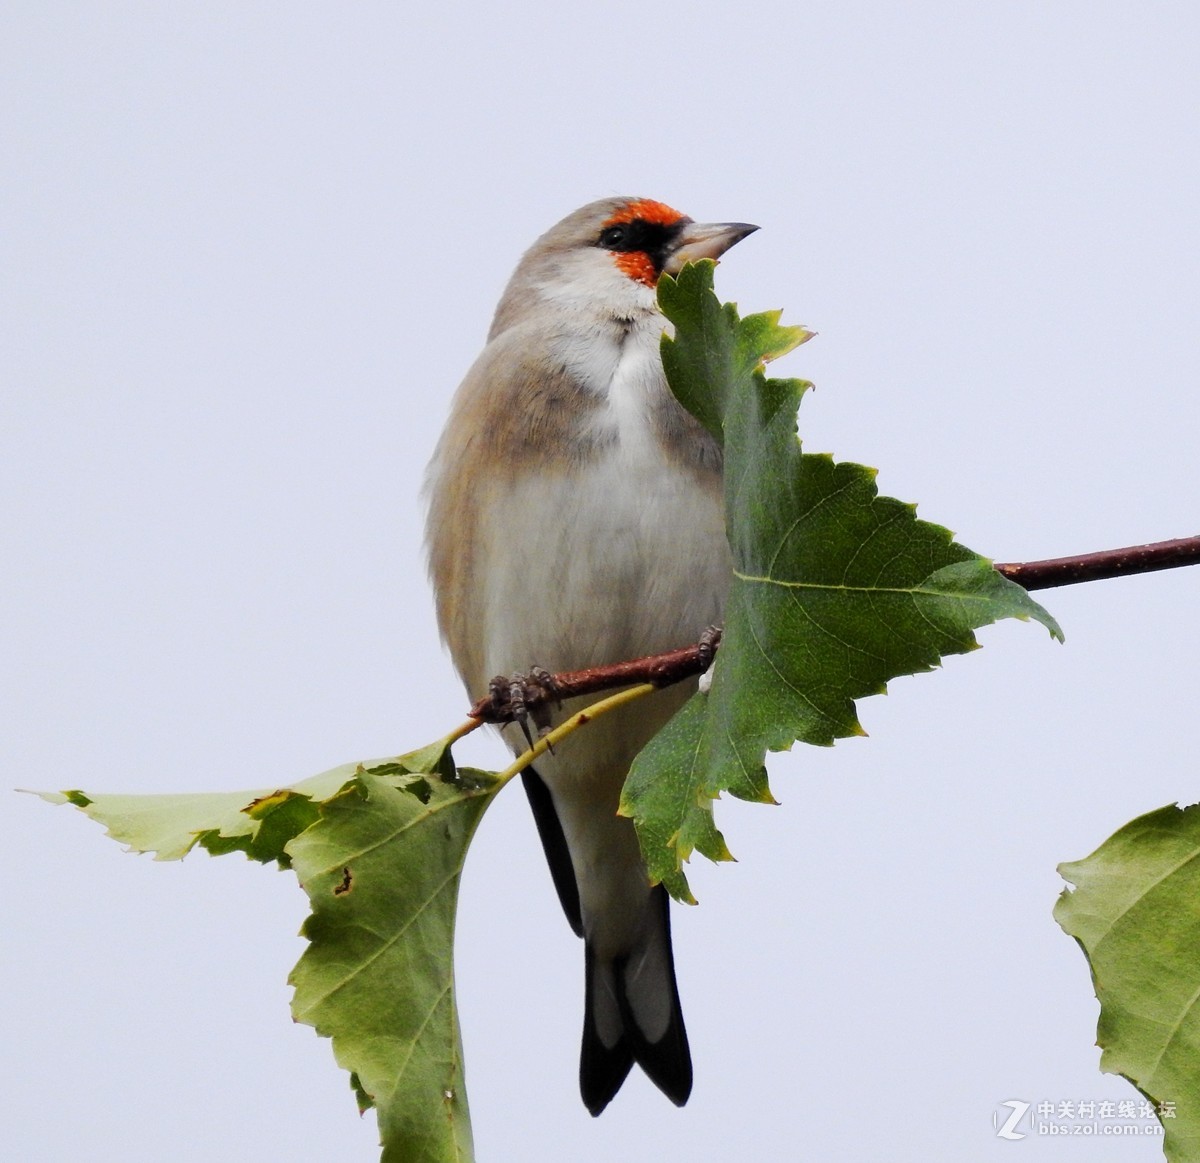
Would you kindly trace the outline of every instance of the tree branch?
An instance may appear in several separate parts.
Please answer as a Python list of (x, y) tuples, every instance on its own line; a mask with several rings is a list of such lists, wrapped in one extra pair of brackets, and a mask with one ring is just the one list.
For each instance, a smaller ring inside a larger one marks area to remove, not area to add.
[[(1029, 591), (1185, 566), (1200, 564), (1200, 536), (1196, 536), (1063, 558), (1023, 563), (997, 563), (994, 569)], [(525, 697), (529, 711), (537, 705), (643, 682), (664, 687), (705, 671), (720, 641), (710, 641), (651, 656), (553, 676), (555, 691), (551, 693), (532, 684)], [(493, 723), (511, 722), (514, 717), (503, 702), (487, 696), (474, 703), (469, 712), (472, 720)]]
[(994, 566), (998, 571), (1027, 590), (1035, 590), (1185, 566), (1200, 563), (1200, 536), (1196, 536), (1075, 556), (1024, 563), (1005, 563)]
[[(565, 699), (626, 685), (648, 683), (662, 688), (704, 672), (719, 644), (719, 634), (706, 644), (699, 643), (660, 654), (598, 667), (554, 675), (555, 694), (535, 689), (526, 692), (526, 704), (531, 708), (535, 703)], [(494, 723), (513, 721), (504, 706), (497, 706), (492, 696), (485, 696), (476, 702), (468, 712), (472, 718)]]

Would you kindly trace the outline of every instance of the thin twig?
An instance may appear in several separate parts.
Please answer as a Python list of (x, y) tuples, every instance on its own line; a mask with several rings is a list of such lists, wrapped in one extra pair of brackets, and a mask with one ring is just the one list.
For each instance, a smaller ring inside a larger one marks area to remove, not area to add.
[[(561, 700), (632, 684), (649, 683), (657, 687), (664, 687), (702, 673), (707, 668), (704, 645), (698, 644), (663, 653), (608, 665), (554, 675), (554, 700)], [(497, 708), (490, 695), (477, 700), (468, 713), (473, 719), (493, 723), (510, 721), (502, 708)], [(720, 639), (710, 642), (710, 651), (715, 651)]]
[[(1196, 536), (1063, 558), (1023, 563), (999, 563), (993, 568), (1028, 591), (1199, 564), (1200, 564), (1200, 536)], [(714, 642), (707, 647), (697, 644), (660, 654), (553, 676), (556, 699), (564, 699), (634, 684), (648, 684), (660, 688), (705, 672), (718, 645)], [(489, 695), (476, 702), (468, 712), (476, 725), (481, 722), (502, 723), (511, 720)], [(458, 730), (465, 734), (468, 723)]]
[(1200, 563), (1200, 536), (1196, 536), (1074, 556), (1024, 563), (1005, 563), (994, 566), (998, 571), (1027, 590), (1041, 589), (1186, 566)]

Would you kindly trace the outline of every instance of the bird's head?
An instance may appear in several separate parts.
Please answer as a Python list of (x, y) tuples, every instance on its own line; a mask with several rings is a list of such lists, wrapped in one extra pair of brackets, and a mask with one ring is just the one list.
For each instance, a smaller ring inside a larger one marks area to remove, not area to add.
[(663, 203), (641, 197), (620, 197), (593, 202), (569, 215), (539, 238), (523, 257), (498, 308), (492, 332), (493, 336), (541, 304), (554, 305), (573, 311), (594, 311), (614, 317), (634, 316), (655, 308), (655, 290), (661, 273), (676, 274), (686, 263), (704, 258), (718, 259), (726, 250), (759, 228), (745, 223), (699, 223)]

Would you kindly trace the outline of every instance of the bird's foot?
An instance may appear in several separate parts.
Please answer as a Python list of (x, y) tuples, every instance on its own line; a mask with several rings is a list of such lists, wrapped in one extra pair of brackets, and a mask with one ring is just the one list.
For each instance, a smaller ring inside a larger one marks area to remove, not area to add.
[(711, 666), (722, 637), (723, 627), (715, 625), (709, 625), (702, 633), (698, 641), (699, 658), (706, 672)]
[(514, 722), (519, 725), (529, 746), (533, 746), (534, 740), (529, 728), (529, 722), (533, 721), (539, 740), (551, 730), (551, 703), (562, 706), (558, 685), (550, 672), (539, 666), (532, 666), (528, 672), (494, 677), (489, 684), (489, 692), (496, 721)]
[(703, 631), (697, 644), (699, 657), (704, 669), (699, 678), (699, 689), (703, 694), (707, 694), (711, 687), (713, 679), (712, 665), (722, 636), (722, 626), (711, 625)]

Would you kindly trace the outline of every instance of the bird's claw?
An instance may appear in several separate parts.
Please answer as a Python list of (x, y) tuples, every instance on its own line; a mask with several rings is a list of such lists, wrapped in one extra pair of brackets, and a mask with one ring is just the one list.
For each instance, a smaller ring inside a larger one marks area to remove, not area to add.
[(558, 686), (552, 674), (540, 666), (532, 666), (528, 672), (494, 677), (489, 684), (489, 694), (497, 721), (517, 723), (530, 747), (535, 744), (528, 723), (533, 721), (539, 740), (551, 730), (551, 701), (561, 710), (562, 702)]
[(699, 658), (706, 672), (711, 666), (722, 637), (723, 627), (715, 625), (709, 625), (702, 633), (697, 643)]

